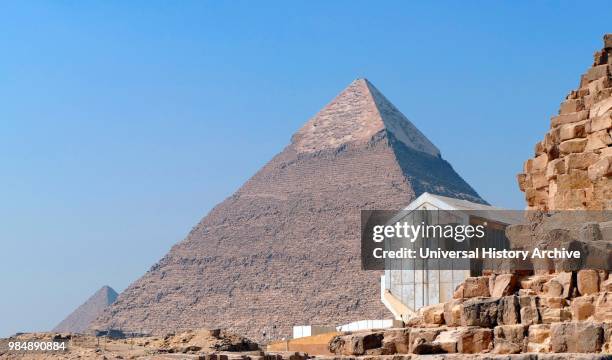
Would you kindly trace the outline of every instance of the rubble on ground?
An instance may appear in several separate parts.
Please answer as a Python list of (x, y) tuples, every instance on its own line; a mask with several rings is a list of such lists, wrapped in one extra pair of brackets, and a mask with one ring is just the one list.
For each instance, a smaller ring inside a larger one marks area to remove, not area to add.
[[(442, 303), (421, 308), (407, 328), (357, 332), (337, 336), (330, 342), (330, 351), (339, 356), (368, 356), (395, 355), (404, 353), (421, 355), (428, 354), (471, 354), (580, 353), (603, 354), (612, 351), (612, 294), (604, 284), (608, 284), (608, 271), (582, 270), (555, 274), (519, 275), (514, 274), (492, 275), (467, 278), (461, 286), (461, 297)], [(501, 296), (480, 296), (487, 293), (496, 293)], [(504, 286), (497, 285), (495, 279), (502, 279)], [(600, 358), (577, 355), (573, 358)], [(483, 284), (488, 284), (489, 288), (483, 290)]]

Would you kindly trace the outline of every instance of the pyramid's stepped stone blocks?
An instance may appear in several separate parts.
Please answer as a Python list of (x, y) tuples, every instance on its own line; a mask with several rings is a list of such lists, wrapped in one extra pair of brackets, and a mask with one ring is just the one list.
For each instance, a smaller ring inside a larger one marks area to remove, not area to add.
[[(612, 293), (599, 287), (580, 286), (589, 295), (582, 295), (575, 291), (570, 292), (567, 298), (548, 293), (545, 284), (552, 282), (565, 283), (567, 279), (582, 279), (588, 282), (593, 281), (595, 275), (604, 281), (608, 278), (608, 271), (594, 272), (583, 270), (558, 274), (536, 275), (521, 275), (516, 287), (508, 291), (509, 295), (501, 297), (474, 297), (457, 299), (424, 308), (402, 329), (373, 330), (348, 333), (336, 336), (330, 343), (330, 351), (336, 355), (351, 356), (370, 356), (375, 360), (385, 356), (409, 353), (418, 355), (435, 354), (479, 354), (488, 353), (491, 359), (497, 358), (495, 354), (522, 354), (529, 352), (525, 357), (513, 356), (505, 359), (519, 358), (524, 359), (553, 358), (563, 359), (580, 358), (589, 359), (610, 358), (609, 352), (612, 344)], [(493, 276), (484, 276), (477, 278), (467, 278), (466, 283), (481, 283), (481, 279), (490, 280), (490, 286), (495, 287)], [(460, 315), (460, 322), (452, 312), (456, 307)], [(544, 353), (558, 353), (559, 357), (546, 357)], [(520, 295), (522, 289), (534, 292), (529, 295)], [(605, 356), (580, 354), (604, 354)]]
[(589, 210), (612, 209), (612, 44), (612, 34), (604, 35), (604, 49), (595, 53), (593, 66), (581, 77), (579, 89), (570, 92), (560, 107), (559, 114), (551, 119), (551, 126), (543, 140), (536, 144), (534, 157), (525, 162), (523, 172), (518, 175), (519, 188), (524, 192), (529, 209), (548, 210), (568, 209)]
[(53, 331), (60, 332), (82, 333), (86, 331), (93, 321), (110, 305), (116, 300), (118, 295), (115, 290), (108, 286), (103, 286), (84, 303), (76, 309), (53, 329)]
[(483, 203), (476, 192), (440, 157), (439, 152), (368, 80), (360, 79), (354, 82), (294, 135), (291, 143), (260, 170), (233, 195), (218, 205), (194, 227), (186, 239), (173, 247), (170, 252), (120, 295), (118, 301), (100, 317), (92, 327), (110, 327), (143, 332), (163, 333), (174, 330), (198, 328), (226, 328), (254, 339), (261, 339), (264, 331), (272, 338), (287, 337), (295, 324), (338, 324), (364, 319), (379, 319), (391, 316), (380, 301), (380, 273), (360, 270), (360, 209), (399, 209), (424, 191)]

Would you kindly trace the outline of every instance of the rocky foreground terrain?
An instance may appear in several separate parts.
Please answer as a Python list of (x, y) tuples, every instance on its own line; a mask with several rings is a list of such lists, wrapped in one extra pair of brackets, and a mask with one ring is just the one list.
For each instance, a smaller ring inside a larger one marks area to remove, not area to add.
[(1, 349), (6, 349), (6, 341), (67, 340), (70, 350), (62, 353), (39, 353), (17, 354), (0, 351), (0, 359), (148, 359), (265, 360), (300, 360), (313, 357), (320, 359), (350, 358), (366, 360), (451, 359), (561, 359), (612, 359), (612, 281), (607, 271), (579, 270), (579, 271), (520, 275), (515, 273), (497, 274), (468, 278), (456, 289), (453, 300), (423, 308), (401, 328), (345, 333), (332, 337), (328, 347), (333, 356), (288, 352), (266, 352), (264, 346), (228, 332), (219, 330), (190, 331), (158, 337), (144, 337), (116, 340), (80, 335), (42, 334), (25, 334), (0, 341)]
[[(216, 354), (220, 357), (229, 355), (250, 356), (257, 356), (262, 353), (259, 345), (245, 338), (223, 330), (194, 330), (173, 334), (169, 334), (159, 337), (148, 336), (123, 339), (115, 339), (79, 334), (57, 333), (27, 333), (0, 340), (0, 359), (6, 359), (164, 359), (198, 358), (204, 354)], [(5, 351), (8, 341), (19, 341), (23, 342), (36, 341), (66, 341), (67, 351), (45, 352), (14, 352)]]

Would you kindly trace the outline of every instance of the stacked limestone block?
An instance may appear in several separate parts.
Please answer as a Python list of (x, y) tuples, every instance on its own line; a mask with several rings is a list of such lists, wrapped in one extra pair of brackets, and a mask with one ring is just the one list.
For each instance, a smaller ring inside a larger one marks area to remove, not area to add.
[(557, 210), (561, 209), (584, 210), (593, 210), (612, 209), (612, 139), (611, 135), (612, 123), (612, 34), (606, 34), (604, 38), (604, 49), (595, 53), (593, 66), (581, 77), (580, 87), (569, 94), (561, 105), (558, 115), (551, 118), (551, 125), (543, 140), (536, 144), (534, 158), (527, 160), (524, 165), (524, 172), (518, 175), (519, 187), (525, 194), (529, 209), (538, 210)]
[(487, 354), (486, 358), (495, 359), (497, 355), (531, 353), (536, 354), (529, 359), (549, 358), (546, 354), (564, 354), (560, 358), (607, 359), (612, 349), (612, 282), (606, 271), (580, 270), (580, 271), (541, 275), (530, 275), (504, 274), (468, 278), (456, 291), (453, 300), (421, 309), (416, 317), (407, 323), (405, 328), (351, 333), (335, 337), (330, 343), (330, 351), (339, 356), (361, 356), (375, 358), (385, 355), (402, 354)]

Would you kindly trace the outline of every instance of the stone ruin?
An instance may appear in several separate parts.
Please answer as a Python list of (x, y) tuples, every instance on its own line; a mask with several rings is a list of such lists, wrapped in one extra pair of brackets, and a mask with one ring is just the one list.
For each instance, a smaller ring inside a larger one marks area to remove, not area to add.
[(579, 88), (570, 92), (560, 107), (559, 114), (551, 119), (550, 129), (542, 140), (536, 144), (534, 157), (525, 162), (523, 172), (517, 176), (520, 189), (524, 192), (529, 209), (542, 210), (570, 209), (583, 210), (593, 210), (612, 209), (612, 138), (610, 133), (612, 128), (612, 34), (605, 34), (604, 39), (604, 48), (594, 54), (594, 64), (581, 78)]
[[(353, 333), (336, 336), (330, 343), (330, 350), (338, 356), (383, 356), (397, 354), (487, 354), (486, 359), (509, 359), (501, 355), (510, 354), (532, 353), (528, 359), (569, 358), (592, 359), (608, 358), (612, 348), (612, 279), (608, 278), (607, 271), (581, 270), (576, 272), (565, 272), (535, 275), (501, 274), (468, 278), (456, 291), (453, 300), (420, 309), (417, 315), (407, 323), (405, 328)], [(556, 358), (550, 353), (564, 353)]]

